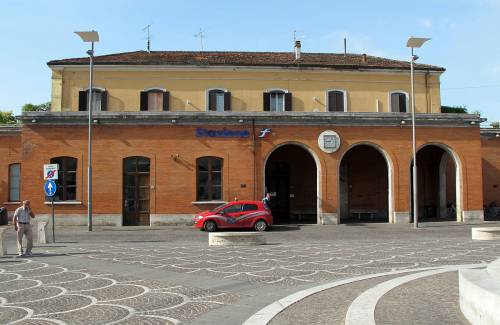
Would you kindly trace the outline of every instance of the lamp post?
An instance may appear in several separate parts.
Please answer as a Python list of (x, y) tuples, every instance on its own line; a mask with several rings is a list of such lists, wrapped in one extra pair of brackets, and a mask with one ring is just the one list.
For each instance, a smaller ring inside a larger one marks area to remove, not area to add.
[(412, 126), (412, 137), (413, 159), (412, 177), (413, 181), (412, 198), (413, 207), (414, 227), (415, 229), (418, 228), (418, 205), (417, 168), (416, 145), (416, 135), (415, 116), (416, 114), (415, 109), (414, 86), (414, 63), (418, 58), (418, 56), (414, 55), (414, 48), (419, 48), (426, 42), (431, 38), (422, 38), (410, 37), (407, 42), (406, 46), (411, 48), (411, 58), (410, 62), (411, 80), (411, 92)]
[(87, 192), (88, 196), (87, 200), (88, 208), (88, 231), (92, 231), (92, 114), (93, 106), (92, 108), (93, 85), (93, 69), (94, 47), (94, 42), (99, 42), (99, 36), (97, 32), (92, 30), (93, 31), (89, 31), (75, 32), (81, 38), (83, 42), (91, 42), (91, 49), (86, 52), (89, 56), (90, 60), (89, 65), (89, 80), (88, 107), (88, 167)]

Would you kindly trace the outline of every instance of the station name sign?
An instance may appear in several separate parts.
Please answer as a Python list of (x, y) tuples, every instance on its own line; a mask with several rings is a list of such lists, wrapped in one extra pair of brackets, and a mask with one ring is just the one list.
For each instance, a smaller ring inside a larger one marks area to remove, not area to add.
[(197, 128), (195, 132), (196, 137), (220, 138), (247, 138), (250, 136), (250, 132), (247, 130), (233, 130), (225, 128), (221, 129), (216, 129)]

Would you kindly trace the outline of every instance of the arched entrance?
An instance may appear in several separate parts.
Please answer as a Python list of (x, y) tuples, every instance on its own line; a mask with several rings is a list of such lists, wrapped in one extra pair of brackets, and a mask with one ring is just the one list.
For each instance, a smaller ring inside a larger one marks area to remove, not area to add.
[(123, 159), (123, 225), (150, 225), (150, 159), (146, 157), (128, 157)]
[[(453, 153), (449, 148), (439, 145), (430, 144), (420, 148), (417, 153), (417, 179), (418, 195), (417, 197), (419, 221), (461, 221), (460, 180), (457, 161)], [(413, 196), (413, 176), (410, 168), (410, 192)], [(410, 197), (411, 215), (413, 221), (413, 201), (412, 196)], [(410, 167), (413, 168), (413, 161)]]
[(341, 158), (339, 170), (339, 212), (340, 222), (344, 223), (353, 222), (389, 222), (389, 218), (392, 208), (390, 201), (390, 164), (378, 148), (367, 144), (360, 144), (349, 149)]
[(265, 163), (265, 192), (271, 193), (271, 208), (275, 223), (282, 223), (299, 222), (302, 223), (317, 223), (318, 203), (318, 175), (319, 175), (315, 159), (309, 151), (300, 145), (296, 144), (285, 144), (275, 149), (268, 157)]

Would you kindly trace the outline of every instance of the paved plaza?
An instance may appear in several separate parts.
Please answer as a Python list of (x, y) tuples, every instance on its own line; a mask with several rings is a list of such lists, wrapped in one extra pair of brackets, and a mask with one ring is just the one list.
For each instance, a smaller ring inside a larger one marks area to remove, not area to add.
[(140, 227), (122, 228), (98, 227), (91, 234), (83, 227), (56, 228), (56, 243), (35, 245), (33, 258), (15, 257), (14, 231), (8, 233), (9, 255), (0, 259), (0, 323), (33, 324), (244, 324), (345, 324), (371, 323), (366, 318), (378, 324), (468, 324), (458, 308), (458, 288), (457, 269), (465, 267), (480, 267), (500, 256), (500, 241), (474, 242), (470, 239), (470, 226), (454, 223), (430, 223), (415, 231), (410, 225), (358, 224), (331, 226), (302, 225), (278, 226), (265, 234), (268, 245), (248, 247), (208, 247), (207, 233), (187, 227), (166, 227), (158, 228)]

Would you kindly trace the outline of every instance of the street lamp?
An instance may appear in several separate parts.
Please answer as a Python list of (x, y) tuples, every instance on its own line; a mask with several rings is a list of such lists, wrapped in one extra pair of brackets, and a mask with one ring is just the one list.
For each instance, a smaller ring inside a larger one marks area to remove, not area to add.
[(94, 42), (99, 42), (99, 35), (95, 30), (90, 31), (74, 32), (81, 38), (83, 42), (91, 42), (91, 49), (86, 52), (89, 56), (90, 60), (90, 64), (89, 68), (90, 74), (88, 102), (88, 171), (87, 175), (88, 177), (87, 181), (88, 207), (88, 231), (92, 231), (92, 109), (93, 81), (93, 68), (94, 46)]
[(412, 201), (413, 205), (414, 228), (418, 228), (418, 211), (417, 174), (417, 168), (416, 145), (416, 136), (415, 117), (416, 113), (415, 110), (414, 87), (414, 63), (418, 58), (418, 56), (414, 55), (414, 48), (419, 48), (426, 42), (431, 38), (424, 38), (410, 37), (407, 42), (406, 46), (411, 48), (411, 95), (412, 117), (412, 136), (413, 158), (413, 167), (412, 171), (413, 185)]

